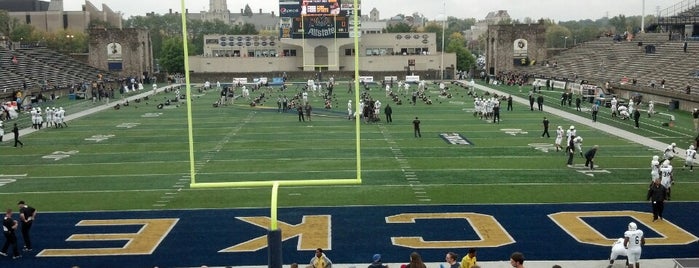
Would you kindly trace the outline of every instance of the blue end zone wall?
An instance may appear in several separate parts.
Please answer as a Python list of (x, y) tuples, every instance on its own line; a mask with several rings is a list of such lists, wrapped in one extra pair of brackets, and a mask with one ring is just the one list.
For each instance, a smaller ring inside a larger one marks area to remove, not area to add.
[[(324, 246), (308, 242), (314, 239), (329, 244), (326, 254), (334, 263), (369, 263), (373, 254), (382, 253), (384, 263), (406, 262), (411, 251), (418, 251), (427, 262), (442, 262), (446, 252), (451, 251), (463, 255), (468, 248), (430, 248), (414, 249), (394, 245), (391, 237), (421, 236), (426, 241), (486, 240), (490, 234), (478, 233), (467, 220), (442, 218), (418, 220), (413, 223), (387, 223), (387, 217), (405, 213), (441, 214), (446, 213), (477, 213), (491, 216), (507, 231), (515, 243), (494, 247), (479, 247), (478, 256), (479, 261), (507, 260), (512, 252), (521, 250), (529, 260), (602, 260), (608, 258), (611, 244), (604, 246), (590, 245), (579, 242), (550, 218), (549, 214), (561, 212), (620, 211), (619, 216), (585, 218), (586, 223), (602, 235), (610, 239), (622, 237), (629, 221), (638, 221), (623, 214), (628, 211), (649, 212), (649, 203), (626, 203), (622, 204), (577, 204), (406, 206), (291, 208), (280, 209), (278, 219), (289, 226), (303, 226), (304, 216), (329, 215), (329, 235), (312, 238), (307, 233), (283, 241), (283, 263), (307, 263), (313, 255), (314, 248)], [(34, 252), (24, 252), (23, 259), (0, 258), (0, 266), (5, 267), (105, 267), (182, 267), (240, 265), (267, 265), (267, 247), (250, 252), (224, 252), (228, 248), (266, 235), (266, 229), (235, 217), (269, 217), (269, 209), (203, 209), (190, 210), (64, 213), (41, 213), (32, 230), (34, 245)], [(141, 255), (125, 255), (118, 251), (126, 245), (126, 241), (68, 241), (69, 236), (78, 234), (138, 233), (142, 226), (136, 225), (76, 226), (83, 220), (164, 219), (178, 219), (173, 227), (158, 235), (144, 238), (157, 244), (152, 253)], [(696, 222), (699, 202), (673, 203), (666, 204), (665, 220), (696, 236), (699, 234), (699, 226)], [(642, 258), (676, 258), (697, 257), (699, 246), (696, 240), (688, 244), (676, 245), (649, 245), (644, 247)], [(114, 248), (114, 253), (96, 257), (77, 256), (65, 257), (52, 257), (38, 256), (52, 249), (78, 249), (82, 248)], [(648, 239), (662, 236), (644, 223), (638, 223)], [(320, 230), (323, 226), (304, 226), (304, 231)], [(18, 230), (19, 244), (24, 244)]]

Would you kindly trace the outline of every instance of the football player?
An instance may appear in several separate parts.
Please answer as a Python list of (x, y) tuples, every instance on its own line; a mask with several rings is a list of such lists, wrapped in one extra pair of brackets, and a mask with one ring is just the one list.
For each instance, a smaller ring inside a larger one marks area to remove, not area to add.
[(696, 151), (694, 145), (690, 145), (686, 152), (685, 167), (689, 166), (691, 172), (693, 169), (694, 160), (696, 157)]
[(656, 154), (655, 156), (653, 156), (651, 163), (651, 185), (656, 179), (660, 179), (660, 170), (659, 172), (660, 166), (659, 158)]
[(626, 257), (627, 255), (627, 250), (624, 246), (624, 238), (619, 238), (618, 240), (613, 243), (610, 256), (609, 263), (610, 263), (607, 267), (607, 268), (611, 268), (612, 267), (614, 262), (619, 256), (623, 256)]
[(624, 246), (627, 250), (628, 262), (629, 263), (628, 267), (632, 267), (635, 265), (636, 268), (640, 268), (640, 259), (642, 250), (642, 246), (645, 244), (645, 240), (644, 235), (642, 230), (638, 229), (636, 224), (634, 222), (630, 222), (628, 226), (628, 230), (624, 234)]
[(558, 126), (556, 132), (555, 146), (557, 152), (561, 150), (562, 150), (562, 148), (561, 144), (564, 133), (564, 131), (562, 128), (562, 126)]
[(576, 136), (573, 140), (573, 142), (575, 146), (577, 151), (580, 153), (581, 157), (585, 157), (583, 155), (582, 149), (581, 145), (582, 147), (583, 138), (580, 136)]
[(673, 176), (673, 168), (671, 164), (670, 165), (670, 160), (665, 160), (659, 170), (660, 170), (661, 176), (661, 185), (663, 185), (667, 190), (667, 200), (670, 200), (671, 191), (670, 188), (672, 185), (674, 181)]
[(675, 143), (671, 143), (665, 150), (663, 155), (665, 160), (672, 160), (674, 157), (676, 145)]

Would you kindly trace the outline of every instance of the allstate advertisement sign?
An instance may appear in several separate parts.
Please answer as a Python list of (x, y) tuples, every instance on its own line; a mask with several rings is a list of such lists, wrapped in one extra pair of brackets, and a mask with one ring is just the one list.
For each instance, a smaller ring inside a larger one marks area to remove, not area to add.
[(335, 22), (332, 17), (322, 16), (318, 17), (309, 17), (304, 20), (304, 30), (306, 38), (326, 38), (333, 37), (336, 32)]

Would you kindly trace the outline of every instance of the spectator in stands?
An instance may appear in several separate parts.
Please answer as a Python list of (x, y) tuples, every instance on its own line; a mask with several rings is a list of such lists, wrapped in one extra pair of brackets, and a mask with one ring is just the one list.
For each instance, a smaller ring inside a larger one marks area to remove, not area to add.
[(409, 268), (426, 268), (426, 266), (422, 260), (421, 256), (416, 252), (412, 252), (410, 255), (410, 262), (404, 267)]
[(446, 254), (445, 261), (447, 262), (448, 266), (444, 266), (441, 264), (440, 263), (440, 267), (449, 268), (458, 268), (460, 267), (460, 263), (457, 261), (458, 257), (459, 256), (455, 253), (453, 252), (449, 252)]
[(686, 54), (688, 46), (688, 43), (685, 39), (683, 46), (683, 50)]
[(476, 264), (477, 259), (476, 256), (476, 248), (470, 248), (467, 254), (463, 258), (461, 262), (461, 268), (473, 268), (477, 267)]
[(510, 265), (515, 268), (524, 268), (523, 261), (524, 263), (524, 257), (522, 253), (518, 252), (515, 252), (511, 255), (510, 260)]
[(688, 83), (686, 87), (685, 93), (687, 94), (691, 94), (691, 85)]
[(372, 263), (367, 267), (370, 268), (388, 268), (388, 265), (386, 265), (382, 264), (381, 257), (381, 255), (379, 254), (374, 254), (372, 258)]
[(323, 252), (323, 249), (319, 248), (317, 248), (315, 252), (315, 256), (310, 260), (310, 265), (306, 267), (309, 268), (331, 268), (332, 264), (331, 260), (328, 258), (326, 256)]

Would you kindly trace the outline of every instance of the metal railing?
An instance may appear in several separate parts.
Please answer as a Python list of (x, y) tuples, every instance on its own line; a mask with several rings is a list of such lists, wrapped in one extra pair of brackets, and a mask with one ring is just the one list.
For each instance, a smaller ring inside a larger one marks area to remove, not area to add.
[(659, 11), (657, 15), (657, 23), (661, 25), (694, 23), (699, 21), (699, 0), (684, 0), (664, 9)]
[(699, 0), (684, 0), (671, 6), (665, 9), (658, 12), (658, 18), (665, 17), (670, 17), (678, 15), (683, 12), (687, 11), (699, 5)]

